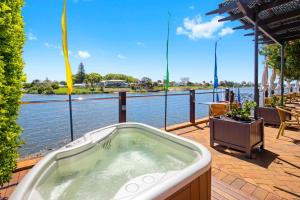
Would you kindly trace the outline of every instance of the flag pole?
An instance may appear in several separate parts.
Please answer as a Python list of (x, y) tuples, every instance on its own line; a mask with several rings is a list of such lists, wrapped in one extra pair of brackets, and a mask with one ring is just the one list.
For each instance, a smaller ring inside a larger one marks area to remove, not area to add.
[(214, 74), (214, 79), (213, 94), (213, 102), (215, 102), (215, 91), (218, 87), (218, 83), (217, 68), (217, 47), (218, 39), (215, 43), (215, 59)]
[(168, 95), (169, 79), (169, 68), (168, 70), (169, 62), (169, 36), (170, 22), (171, 14), (168, 12), (169, 17), (168, 22), (167, 40), (166, 49), (166, 57), (167, 65), (166, 74), (165, 91), (165, 114), (164, 127), (166, 131), (167, 129), (167, 109)]
[(61, 21), (62, 33), (62, 45), (63, 53), (65, 60), (66, 76), (67, 88), (67, 92), (69, 99), (69, 108), (70, 120), (71, 140), (72, 142), (74, 139), (73, 130), (73, 126), (72, 107), (72, 96), (73, 87), (72, 78), (72, 74), (71, 67), (69, 61), (68, 41), (67, 32), (67, 8), (66, 10), (67, 5), (67, 1), (65, 0), (63, 2), (63, 9)]
[(167, 129), (167, 104), (168, 96), (167, 98), (168, 92), (166, 88), (165, 93), (165, 118), (164, 125), (166, 131)]
[(69, 108), (70, 122), (71, 137), (71, 141), (75, 140), (74, 139), (73, 128), (73, 123), (72, 108), (72, 96), (73, 95), (69, 94)]

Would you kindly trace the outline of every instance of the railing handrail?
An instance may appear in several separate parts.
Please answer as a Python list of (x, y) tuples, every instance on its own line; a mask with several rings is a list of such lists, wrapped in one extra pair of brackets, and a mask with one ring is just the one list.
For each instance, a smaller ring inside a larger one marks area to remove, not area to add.
[[(25, 101), (21, 101), (22, 106), (23, 105), (34, 104), (41, 104), (56, 103), (69, 102), (69, 99), (45, 99), (47, 100), (43, 100)], [(105, 100), (118, 100), (119, 98), (119, 96), (114, 96), (116, 97), (108, 97), (90, 98), (72, 98), (72, 102), (90, 101)], [(135, 98), (148, 98), (163, 97), (166, 95), (164, 94), (151, 94), (147, 95), (137, 95), (127, 96), (126, 98), (130, 99)], [(187, 93), (181, 93), (175, 94), (169, 93), (168, 96), (188, 96), (191, 94)], [(213, 94), (213, 92), (197, 92), (196, 95), (205, 94)], [(217, 93), (219, 94), (224, 92), (214, 92), (216, 95)]]

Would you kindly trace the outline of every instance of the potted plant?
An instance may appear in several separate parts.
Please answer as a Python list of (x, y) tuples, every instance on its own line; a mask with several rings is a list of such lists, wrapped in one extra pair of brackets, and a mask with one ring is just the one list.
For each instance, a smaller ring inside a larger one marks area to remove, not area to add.
[[(279, 115), (277, 111), (276, 106), (280, 106), (281, 98), (277, 96), (273, 95), (272, 97), (268, 98), (265, 104), (265, 106), (261, 107), (259, 107), (258, 112), (259, 117), (263, 118), (266, 125), (267, 124), (272, 125), (279, 126), (281, 122), (280, 119)], [(287, 119), (289, 119), (292, 117), (288, 114), (286, 115)]]
[(256, 103), (252, 101), (246, 101), (242, 106), (238, 107), (232, 107), (230, 112), (224, 116), (210, 119), (210, 144), (213, 148), (215, 143), (239, 150), (244, 151), (249, 158), (251, 158), (251, 153), (254, 148), (258, 147), (263, 148), (264, 142), (264, 123), (263, 118), (255, 119), (251, 116), (251, 112), (256, 105)]

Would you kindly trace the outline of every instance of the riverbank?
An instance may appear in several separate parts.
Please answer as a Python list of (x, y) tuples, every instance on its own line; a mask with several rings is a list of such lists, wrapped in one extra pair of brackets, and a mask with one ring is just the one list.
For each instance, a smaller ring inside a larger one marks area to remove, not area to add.
[[(97, 88), (93, 89), (89, 88), (74, 88), (73, 93), (71, 93), (75, 95), (90, 94), (97, 94), (116, 93), (120, 92), (137, 93), (160, 92), (165, 91), (165, 87), (154, 87), (150, 89), (144, 88), (139, 89), (125, 88)], [(199, 86), (177, 86), (175, 87), (171, 87), (170, 86), (169, 91), (179, 91), (198, 90), (206, 90), (213, 89), (212, 85), (207, 87)], [(64, 95), (68, 92), (66, 87), (62, 87), (57, 89), (53, 90), (53, 93), (45, 93), (45, 95)], [(37, 92), (39, 91), (30, 91), (32, 92), (25, 91), (26, 94), (41, 94)], [(226, 87), (221, 87), (218, 89), (223, 89)]]

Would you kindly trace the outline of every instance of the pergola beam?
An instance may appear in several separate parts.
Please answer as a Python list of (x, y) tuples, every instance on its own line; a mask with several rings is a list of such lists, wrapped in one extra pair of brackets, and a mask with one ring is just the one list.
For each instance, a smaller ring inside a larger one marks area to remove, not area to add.
[(292, 33), (292, 35), (296, 35), (296, 36), (300, 34), (300, 30), (298, 31), (289, 32), (275, 36), (281, 40), (284, 40), (282, 39), (289, 37)]
[[(256, 34), (253, 32), (251, 33), (244, 34), (244, 36), (254, 36)], [(262, 33), (260, 32), (258, 32), (258, 35), (262, 35)]]
[(300, 27), (300, 21), (296, 21), (288, 24), (281, 24), (278, 26), (274, 28), (270, 28), (269, 30), (274, 33), (280, 31), (292, 28), (299, 27)]
[(300, 9), (295, 9), (297, 10), (294, 10), (290, 12), (279, 15), (263, 20), (259, 21), (258, 25), (265, 25), (273, 23), (279, 20), (286, 19), (287, 19), (298, 16), (300, 15), (299, 12), (300, 14)]
[(235, 15), (231, 15), (227, 17), (223, 18), (217, 21), (221, 22), (228, 21), (232, 21), (240, 19), (244, 17), (245, 16), (241, 13)]
[[(300, 27), (300, 21), (297, 21), (292, 23), (280, 25), (274, 28), (269, 28), (265, 29), (265, 30), (273, 35), (274, 34), (277, 32), (292, 28)], [(254, 32), (246, 34), (243, 36), (253, 36), (254, 34)]]
[[(237, 8), (238, 8), (238, 6), (235, 1), (226, 6), (222, 6), (222, 4), (220, 4), (218, 9), (216, 9), (205, 14), (207, 15), (218, 14), (222, 14), (226, 12), (228, 12)], [(275, 1), (264, 4), (258, 7), (258, 13), (262, 11), (267, 10), (271, 8), (279, 6), (290, 2), (294, 0), (275, 0)], [(249, 3), (249, 0), (246, 0), (248, 1), (244, 3)]]
[(253, 13), (248, 7), (245, 1), (246, 0), (238, 0), (237, 3), (238, 6), (240, 10), (243, 14), (249, 21), (249, 22), (255, 26), (257, 26), (258, 30), (265, 34), (268, 37), (275, 42), (279, 44), (281, 43), (275, 38), (261, 26), (256, 22), (257, 14)]
[(218, 14), (222, 14), (226, 12), (230, 11), (236, 8), (237, 8), (236, 2), (232, 2), (232, 3), (226, 6), (222, 6), (222, 4), (219, 5), (219, 8), (210, 12), (206, 13), (206, 15)]
[(288, 3), (294, 0), (275, 0), (275, 1), (264, 4), (258, 7), (258, 12), (259, 12), (270, 9), (271, 8), (283, 5), (284, 4)]
[(246, 24), (248, 25), (243, 25), (236, 27), (233, 28), (233, 30), (243, 29), (246, 30), (253, 28), (253, 25), (251, 24)]
[(300, 39), (300, 35), (297, 35), (289, 37), (283, 39), (283, 41), (290, 41), (298, 39)]

